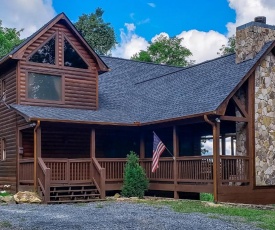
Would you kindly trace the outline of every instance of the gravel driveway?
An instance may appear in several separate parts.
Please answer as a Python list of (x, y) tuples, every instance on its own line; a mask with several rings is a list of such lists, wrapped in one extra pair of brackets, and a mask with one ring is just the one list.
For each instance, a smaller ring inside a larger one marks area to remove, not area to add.
[(59, 230), (84, 229), (110, 229), (114, 230), (129, 229), (155, 229), (159, 230), (166, 229), (172, 230), (176, 229), (217, 230), (217, 229), (228, 230), (236, 229), (241, 230), (252, 230), (259, 229), (250, 225), (242, 223), (233, 218), (227, 217), (221, 219), (213, 218), (213, 214), (206, 215), (193, 213), (189, 214), (176, 213), (168, 207), (164, 206), (151, 206), (144, 204), (140, 204), (124, 202), (94, 202), (96, 203), (61, 205), (31, 205), (27, 204), (19, 205), (4, 205), (0, 206), (0, 229), (20, 229), (24, 230), (41, 229)]

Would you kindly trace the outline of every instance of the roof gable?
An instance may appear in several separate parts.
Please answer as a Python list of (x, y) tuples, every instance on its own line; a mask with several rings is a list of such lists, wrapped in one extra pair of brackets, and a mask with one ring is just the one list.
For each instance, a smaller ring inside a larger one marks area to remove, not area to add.
[(71, 33), (73, 33), (89, 53), (94, 59), (98, 65), (98, 71), (103, 72), (109, 71), (108, 67), (96, 53), (88, 44), (85, 40), (79, 33), (77, 30), (68, 18), (64, 13), (61, 13), (47, 23), (18, 46), (15, 48), (8, 54), (0, 60), (0, 66), (9, 59), (18, 59), (22, 58), (23, 55), (26, 48), (41, 36), (48, 30), (54, 26), (55, 24), (59, 22), (63, 24), (69, 29)]

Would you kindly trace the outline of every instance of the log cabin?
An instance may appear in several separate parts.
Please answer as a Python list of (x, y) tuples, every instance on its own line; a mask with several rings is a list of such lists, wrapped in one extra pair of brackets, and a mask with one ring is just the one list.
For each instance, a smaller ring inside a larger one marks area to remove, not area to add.
[[(77, 202), (104, 199), (107, 191), (119, 191), (122, 185), (124, 168), (127, 154), (131, 151), (136, 152), (150, 182), (149, 191), (155, 192), (170, 191), (176, 199), (185, 194), (213, 193), (215, 201), (263, 204), (275, 203), (275, 30), (275, 26), (266, 25), (265, 17), (257, 17), (254, 21), (238, 27), (236, 33), (236, 53), (224, 56), (185, 68), (155, 64), (97, 55), (76, 29), (64, 13), (61, 13), (0, 60), (1, 103), (0, 108), (0, 185), (11, 185), (15, 192), (23, 188), (33, 188), (39, 192), (45, 203)], [(152, 159), (153, 130), (173, 154), (174, 158), (165, 150), (160, 159), (159, 167), (155, 173), (151, 173)], [(211, 150), (205, 150), (203, 145), (207, 143), (212, 145)]]

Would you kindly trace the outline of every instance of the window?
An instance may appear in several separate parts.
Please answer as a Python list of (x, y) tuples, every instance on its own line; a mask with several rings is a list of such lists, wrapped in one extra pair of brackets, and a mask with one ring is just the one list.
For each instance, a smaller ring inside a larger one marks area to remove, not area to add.
[(61, 76), (57, 76), (45, 74), (32, 73), (28, 73), (28, 98), (31, 99), (49, 100), (56, 101), (61, 101), (62, 99), (62, 80)]
[(0, 141), (1, 148), (0, 155), (0, 161), (5, 161), (6, 159), (6, 143), (5, 139), (1, 138)]
[(65, 39), (64, 40), (64, 66), (71, 67), (86, 69), (88, 69), (88, 66), (77, 52), (69, 42)]
[(29, 59), (29, 61), (38, 63), (51, 64), (55, 65), (55, 37), (54, 37), (51, 39), (34, 53)]

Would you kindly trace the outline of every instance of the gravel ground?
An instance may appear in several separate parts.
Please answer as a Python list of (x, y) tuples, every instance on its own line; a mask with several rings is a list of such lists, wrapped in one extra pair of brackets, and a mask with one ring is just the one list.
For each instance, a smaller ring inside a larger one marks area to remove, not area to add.
[(260, 229), (251, 225), (245, 224), (231, 217), (213, 218), (213, 214), (206, 215), (194, 213), (190, 214), (184, 214), (175, 212), (168, 207), (164, 206), (151, 206), (144, 204), (140, 204), (124, 202), (95, 202), (97, 203), (61, 205), (36, 205), (32, 204), (10, 205), (4, 205), (0, 206), (0, 229), (29, 230), (35, 229), (52, 230), (59, 230), (85, 229), (89, 230), (94, 229), (109, 229), (113, 230), (132, 229), (144, 229), (149, 230), (154, 229), (161, 230), (166, 229), (173, 230), (177, 229), (216, 230), (231, 230), (235, 229), (242, 230), (253, 230)]

